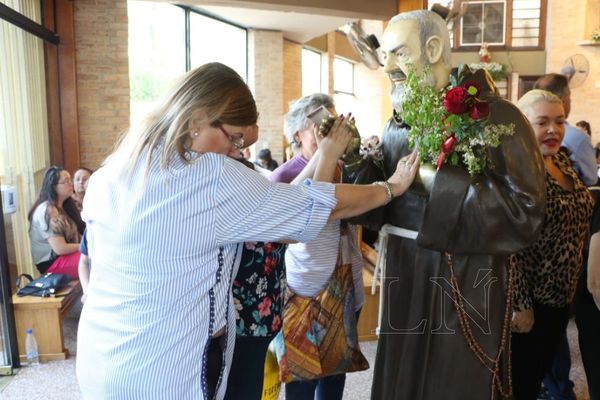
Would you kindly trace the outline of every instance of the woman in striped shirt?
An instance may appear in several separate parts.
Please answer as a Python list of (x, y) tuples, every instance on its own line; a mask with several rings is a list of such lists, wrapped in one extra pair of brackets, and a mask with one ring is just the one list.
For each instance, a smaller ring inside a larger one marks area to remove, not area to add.
[[(235, 71), (219, 63), (210, 63), (188, 73), (172, 90), (163, 104), (149, 116), (139, 128), (130, 131), (100, 169), (91, 177), (84, 203), (84, 218), (87, 223), (89, 256), (94, 262), (78, 334), (77, 376), (84, 398), (111, 399), (220, 399), (224, 396), (235, 335), (235, 320), (231, 294), (231, 282), (237, 270), (243, 242), (291, 240), (305, 242), (314, 239), (328, 221), (348, 217), (382, 205), (405, 191), (414, 178), (418, 165), (414, 156), (404, 159), (393, 176), (383, 185), (334, 185), (309, 181), (297, 186), (272, 183), (228, 156), (255, 142), (258, 134), (256, 105), (248, 87)], [(337, 129), (348, 129), (338, 122)]]

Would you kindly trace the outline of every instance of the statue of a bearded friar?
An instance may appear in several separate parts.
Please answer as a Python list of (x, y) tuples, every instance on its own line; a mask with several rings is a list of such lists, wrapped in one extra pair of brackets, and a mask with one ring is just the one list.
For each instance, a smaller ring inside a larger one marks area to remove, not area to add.
[[(429, 168), (422, 156), (421, 177), (410, 190), (387, 205), (353, 221), (380, 232), (380, 257), (384, 257), (379, 337), (371, 399), (435, 400), (491, 399), (511, 396), (508, 372), (511, 311), (509, 291), (511, 279), (509, 255), (526, 247), (534, 241), (544, 219), (545, 193), (545, 168), (531, 128), (525, 117), (509, 102), (500, 98), (486, 70), (451, 71), (449, 34), (444, 20), (433, 12), (422, 10), (399, 14), (392, 19), (383, 34), (382, 47), (385, 59), (385, 71), (391, 80), (394, 115), (387, 123), (382, 137), (383, 153), (383, 171), (372, 163), (365, 164), (351, 179), (359, 184), (381, 180), (383, 173), (391, 174), (400, 159), (416, 148), (420, 151), (432, 143), (419, 142), (420, 131), (411, 130), (406, 120), (407, 80), (411, 73), (422, 74), (421, 84), (433, 88), (441, 95), (449, 92), (448, 87), (460, 85), (456, 80), (460, 72), (461, 81), (470, 83), (454, 93), (467, 105), (460, 116), (448, 118), (460, 127), (469, 126), (480, 139), (474, 147), (462, 144), (465, 154), (475, 154), (469, 159), (460, 159), (460, 140), (448, 127), (446, 140), (441, 143), (439, 159)], [(487, 125), (510, 127), (510, 134), (499, 136), (496, 144), (486, 143)], [(459, 118), (472, 118), (477, 123), (460, 125)], [(484, 157), (485, 163), (476, 163)]]

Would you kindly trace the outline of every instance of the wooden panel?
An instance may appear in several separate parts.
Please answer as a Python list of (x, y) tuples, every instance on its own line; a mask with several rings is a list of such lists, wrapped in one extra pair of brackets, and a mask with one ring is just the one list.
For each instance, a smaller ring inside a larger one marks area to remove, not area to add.
[(80, 155), (77, 100), (76, 69), (74, 18), (73, 2), (69, 0), (56, 0), (56, 31), (60, 38), (60, 42), (58, 49), (60, 92), (60, 101), (62, 136), (63, 163), (62, 164), (67, 170), (72, 171), (76, 170), (80, 165)]
[(538, 47), (541, 49), (545, 49), (546, 26), (547, 18), (547, 0), (541, 0), (540, 21), (540, 35), (538, 43)]
[(426, 9), (427, 7), (427, 0), (398, 0), (398, 13), (409, 11), (422, 9)]
[[(58, 67), (58, 49), (56, 45), (49, 43), (44, 43), (46, 80), (46, 87), (48, 122), (49, 148), (51, 164), (58, 165), (63, 165), (64, 161), (63, 156), (62, 133), (60, 110), (59, 84)], [(55, 31), (55, 26), (54, 1), (42, 1), (43, 25), (50, 30)]]

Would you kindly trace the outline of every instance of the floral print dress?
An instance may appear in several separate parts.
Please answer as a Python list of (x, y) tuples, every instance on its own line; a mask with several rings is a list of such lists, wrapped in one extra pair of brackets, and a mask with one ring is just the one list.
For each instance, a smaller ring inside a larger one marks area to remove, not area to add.
[(236, 333), (240, 336), (256, 336), (260, 337), (273, 336), (281, 329), (283, 297), (285, 282), (284, 255), (287, 246), (285, 244), (265, 242), (246, 242), (244, 247), (238, 272), (234, 280), (232, 290), (236, 312)]

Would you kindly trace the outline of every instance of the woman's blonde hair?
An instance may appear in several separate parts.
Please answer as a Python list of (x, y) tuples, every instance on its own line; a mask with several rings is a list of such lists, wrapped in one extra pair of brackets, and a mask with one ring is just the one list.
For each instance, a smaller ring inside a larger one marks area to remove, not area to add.
[(554, 94), (548, 91), (543, 90), (539, 89), (533, 89), (524, 94), (517, 102), (517, 107), (524, 113), (535, 104), (541, 102), (562, 104), (562, 100)]
[(207, 63), (189, 72), (176, 83), (160, 106), (150, 113), (138, 127), (132, 128), (123, 136), (111, 158), (117, 157), (124, 162), (124, 172), (131, 174), (143, 153), (146, 152), (146, 172), (154, 152), (160, 145), (159, 164), (162, 169), (167, 169), (173, 157), (178, 156), (185, 163), (190, 163), (187, 146), (189, 144), (190, 124), (192, 118), (200, 110), (202, 118), (199, 123), (217, 126), (223, 123), (238, 126), (256, 125), (258, 114), (255, 101), (249, 88), (240, 76), (232, 69), (220, 63)]

